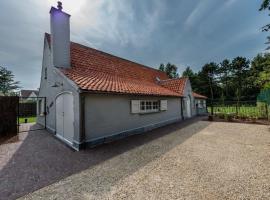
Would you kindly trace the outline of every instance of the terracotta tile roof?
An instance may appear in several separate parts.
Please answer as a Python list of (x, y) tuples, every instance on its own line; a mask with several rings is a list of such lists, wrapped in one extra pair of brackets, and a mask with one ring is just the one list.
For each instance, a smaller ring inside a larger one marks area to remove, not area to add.
[(181, 95), (182, 96), (184, 96), (184, 90), (186, 83), (188, 79), (186, 78), (178, 78), (176, 79), (170, 79), (161, 81), (161, 85), (166, 88), (175, 92)]
[(193, 95), (195, 98), (206, 99), (207, 99), (207, 97), (194, 92), (193, 91)]
[[(162, 80), (167, 80), (168, 76), (164, 72), (124, 59), (109, 54), (101, 51), (72, 42), (71, 43), (71, 68), (67, 69), (61, 69), (62, 72), (70, 79), (78, 85), (80, 89), (96, 92), (107, 92), (145, 95), (166, 96), (181, 96), (181, 93), (173, 90), (157, 82), (157, 77), (163, 82)], [(46, 33), (45, 36), (47, 40), (50, 44), (50, 35)]]

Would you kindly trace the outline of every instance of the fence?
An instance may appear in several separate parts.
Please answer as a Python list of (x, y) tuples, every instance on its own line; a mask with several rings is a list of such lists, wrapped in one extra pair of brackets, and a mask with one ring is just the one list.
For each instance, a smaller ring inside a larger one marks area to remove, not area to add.
[(214, 102), (208, 104), (208, 112), (213, 114), (222, 116), (225, 115), (230, 115), (237, 118), (248, 118), (265, 119), (269, 120), (269, 108), (268, 104), (264, 102), (250, 101), (226, 101), (221, 103), (220, 101), (212, 101)]
[[(31, 131), (36, 130), (41, 130), (46, 128), (46, 102), (46, 98), (44, 97), (19, 97), (18, 114), (19, 132)], [(42, 119), (38, 120), (39, 116), (41, 116), (41, 112), (42, 114)]]
[(27, 117), (36, 116), (37, 110), (37, 103), (35, 102), (20, 102), (19, 113), (19, 117)]
[(17, 116), (19, 97), (13, 96), (0, 96), (0, 137), (6, 137), (16, 135), (17, 131)]

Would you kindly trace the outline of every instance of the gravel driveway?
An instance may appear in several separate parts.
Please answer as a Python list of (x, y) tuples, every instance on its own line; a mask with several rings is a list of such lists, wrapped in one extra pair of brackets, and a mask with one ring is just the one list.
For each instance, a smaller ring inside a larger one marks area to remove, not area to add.
[[(164, 199), (270, 199), (270, 131), (268, 126), (217, 122), (197, 121), (194, 120), (172, 125), (152, 131), (145, 135), (138, 135), (93, 149), (79, 152), (74, 152), (58, 141), (43, 131), (27, 134), (20, 144), (15, 143), (8, 146), (0, 145), (0, 199), (12, 199), (24, 195), (23, 199)], [(3, 154), (4, 149), (8, 149), (8, 156)], [(35, 190), (35, 192), (27, 195), (26, 194)], [(2, 161), (6, 162), (3, 166)]]

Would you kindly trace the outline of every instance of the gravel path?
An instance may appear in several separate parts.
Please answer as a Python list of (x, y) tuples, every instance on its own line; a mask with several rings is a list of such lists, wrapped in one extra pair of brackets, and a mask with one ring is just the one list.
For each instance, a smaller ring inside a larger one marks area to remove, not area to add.
[[(176, 124), (153, 131), (146, 135), (134, 136), (121, 141), (99, 147), (93, 150), (78, 152), (70, 151), (56, 141), (50, 153), (57, 153), (55, 146), (62, 146), (57, 150), (66, 152), (52, 158), (56, 159), (51, 169), (47, 169), (49, 174), (54, 173), (55, 165), (62, 167), (62, 171), (69, 171), (60, 175), (56, 175), (44, 184), (38, 185), (43, 188), (25, 196), (21, 199), (270, 199), (270, 131), (268, 126), (217, 122), (200, 121), (195, 123), (186, 122), (181, 124)], [(39, 169), (40, 174), (36, 181), (37, 185), (46, 172), (41, 165)], [(55, 138), (43, 135), (44, 138), (49, 137), (51, 141)], [(65, 164), (60, 165), (58, 159)], [(45, 160), (51, 157), (45, 155)], [(2, 188), (0, 175), (0, 190)], [(57, 158), (61, 155), (65, 157)]]

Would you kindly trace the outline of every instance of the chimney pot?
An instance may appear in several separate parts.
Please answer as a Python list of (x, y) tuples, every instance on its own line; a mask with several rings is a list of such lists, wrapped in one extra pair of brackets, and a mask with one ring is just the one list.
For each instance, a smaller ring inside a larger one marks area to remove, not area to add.
[(57, 7), (60, 11), (63, 9), (62, 4), (62, 3), (63, 2), (59, 1), (56, 3), (58, 4)]

